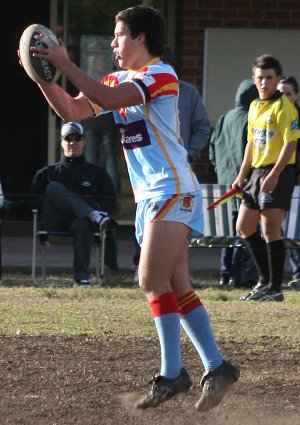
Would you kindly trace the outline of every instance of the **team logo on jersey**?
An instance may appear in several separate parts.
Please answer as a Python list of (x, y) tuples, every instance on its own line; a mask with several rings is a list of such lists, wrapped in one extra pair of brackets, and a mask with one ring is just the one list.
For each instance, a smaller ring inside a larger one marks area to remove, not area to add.
[(253, 128), (254, 143), (256, 148), (257, 149), (261, 152), (265, 152), (264, 151), (267, 145), (270, 141), (276, 137), (276, 131), (272, 130)]
[(272, 115), (271, 115), (266, 118), (266, 122), (267, 124), (271, 124), (273, 121)]
[(181, 197), (180, 201), (181, 207), (180, 205), (180, 210), (185, 211), (192, 211), (193, 201), (194, 197), (190, 195), (186, 195), (182, 197)]
[(147, 88), (156, 82), (154, 78), (152, 76), (145, 73), (136, 73), (134, 77), (141, 80), (144, 84)]
[(291, 128), (290, 126), (291, 131), (295, 131), (299, 129), (299, 125), (297, 120), (295, 120), (291, 122)]
[(261, 202), (264, 203), (269, 203), (273, 201), (274, 200), (271, 194), (262, 194), (260, 198)]
[(138, 148), (142, 148), (151, 144), (150, 138), (147, 129), (144, 119), (136, 122), (130, 123), (125, 126), (120, 126), (121, 140), (124, 150), (132, 150)]

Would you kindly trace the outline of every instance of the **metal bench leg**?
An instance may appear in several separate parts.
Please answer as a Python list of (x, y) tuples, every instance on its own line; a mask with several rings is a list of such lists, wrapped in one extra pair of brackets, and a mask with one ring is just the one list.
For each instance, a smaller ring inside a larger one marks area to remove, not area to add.
[[(96, 278), (96, 279), (97, 284), (100, 280), (100, 263), (99, 265), (100, 259), (100, 241), (96, 240), (95, 245), (95, 260)], [(98, 238), (100, 236), (97, 236), (97, 240)]]
[(2, 278), (2, 221), (0, 218), (0, 281)]
[(101, 279), (104, 279), (104, 271), (105, 253), (105, 246), (106, 234), (106, 230), (104, 230), (101, 235), (101, 276), (100, 274)]
[(40, 244), (42, 245), (42, 262), (41, 260), (42, 275), (43, 279), (45, 280), (46, 276), (46, 244), (44, 243)]
[(37, 210), (33, 210), (33, 236), (32, 255), (32, 277), (33, 283), (36, 283), (36, 243), (37, 225)]

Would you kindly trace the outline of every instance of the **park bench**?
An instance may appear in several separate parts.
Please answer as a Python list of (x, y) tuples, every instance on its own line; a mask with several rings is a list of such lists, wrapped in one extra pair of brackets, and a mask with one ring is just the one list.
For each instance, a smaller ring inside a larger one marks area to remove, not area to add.
[[(232, 247), (242, 245), (242, 240), (236, 233), (231, 219), (233, 209), (239, 207), (240, 199), (236, 198), (211, 210), (207, 210), (208, 206), (226, 192), (232, 186), (221, 184), (201, 184), (203, 201), (204, 227), (204, 236), (191, 240), (190, 247), (194, 248), (208, 247), (213, 248)], [(290, 210), (287, 213), (283, 225), (283, 236), (287, 248), (292, 249), (300, 248), (300, 186), (295, 186), (292, 197)]]
[[(57, 231), (48, 231), (38, 230), (38, 210), (34, 209), (32, 210), (33, 216), (33, 221), (32, 266), (32, 279), (34, 283), (37, 283), (37, 253), (40, 248), (41, 253), (40, 257), (42, 278), (46, 280), (47, 247), (48, 248), (52, 245), (48, 242), (54, 243), (54, 248), (56, 243), (66, 243), (67, 240), (72, 241), (74, 236), (71, 232)], [(104, 277), (105, 240), (106, 236), (106, 232), (105, 230), (101, 232), (94, 232), (93, 237), (93, 241), (95, 257), (96, 279), (98, 283), (102, 281)]]

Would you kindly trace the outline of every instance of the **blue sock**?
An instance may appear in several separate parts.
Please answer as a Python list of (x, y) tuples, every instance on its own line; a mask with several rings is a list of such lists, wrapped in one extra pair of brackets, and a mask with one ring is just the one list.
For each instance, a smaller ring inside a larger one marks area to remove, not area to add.
[(150, 307), (153, 315), (159, 338), (161, 353), (161, 364), (160, 375), (170, 379), (178, 377), (181, 371), (182, 363), (180, 341), (180, 317), (178, 307), (177, 299), (174, 293), (170, 291), (162, 294), (150, 302)]
[(181, 318), (181, 324), (200, 356), (206, 371), (211, 371), (216, 369), (222, 364), (223, 358), (219, 350), (213, 334), (208, 315), (203, 305), (190, 311)]
[(155, 323), (157, 330), (159, 338), (161, 351), (161, 364), (160, 375), (169, 378), (175, 378), (179, 376), (182, 366), (182, 362), (180, 346), (180, 318), (179, 313), (173, 313), (160, 316), (155, 318)]

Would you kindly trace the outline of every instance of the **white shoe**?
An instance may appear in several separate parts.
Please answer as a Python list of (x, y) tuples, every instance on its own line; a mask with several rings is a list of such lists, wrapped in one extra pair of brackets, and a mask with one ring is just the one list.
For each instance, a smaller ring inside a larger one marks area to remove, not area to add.
[(79, 286), (87, 288), (90, 288), (91, 287), (91, 283), (90, 280), (86, 279), (82, 279), (84, 280), (77, 280), (73, 282), (73, 285), (74, 287)]
[(249, 292), (243, 296), (240, 297), (239, 300), (244, 301), (246, 301), (250, 299), (251, 298), (252, 300), (254, 296), (261, 293), (268, 288), (268, 284), (263, 284), (259, 282), (258, 282), (255, 287), (250, 290), (250, 292)]
[(109, 227), (111, 220), (107, 213), (105, 212), (95, 210), (95, 211), (92, 212), (91, 216), (90, 216), (93, 222), (98, 226), (99, 226), (99, 231), (101, 232)]
[(300, 279), (295, 279), (293, 280), (288, 283), (288, 287), (292, 289), (299, 290), (300, 290)]
[(138, 268), (137, 268), (134, 273), (134, 275), (132, 281), (134, 284), (138, 284), (139, 282)]

